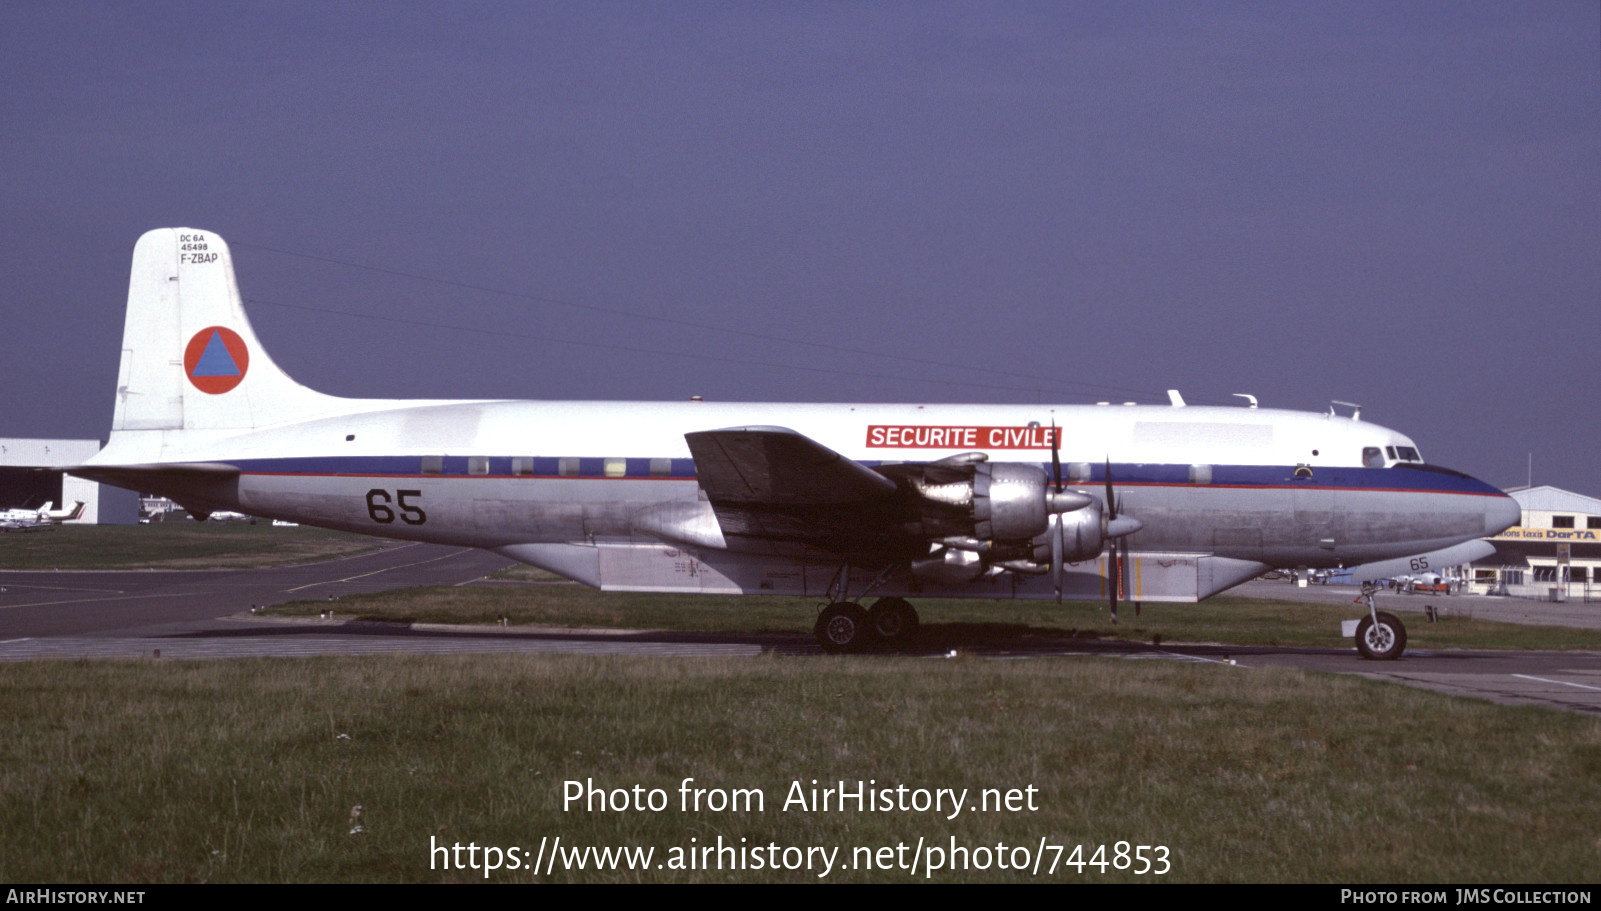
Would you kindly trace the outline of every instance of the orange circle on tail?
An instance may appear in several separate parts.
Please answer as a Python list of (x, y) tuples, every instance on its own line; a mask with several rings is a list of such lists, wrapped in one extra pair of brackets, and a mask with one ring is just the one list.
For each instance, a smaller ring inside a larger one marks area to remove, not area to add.
[(248, 371), (249, 352), (242, 338), (232, 330), (222, 326), (210, 326), (195, 334), (185, 348), (184, 365), (186, 375), (195, 388), (209, 394), (223, 394), (237, 387)]

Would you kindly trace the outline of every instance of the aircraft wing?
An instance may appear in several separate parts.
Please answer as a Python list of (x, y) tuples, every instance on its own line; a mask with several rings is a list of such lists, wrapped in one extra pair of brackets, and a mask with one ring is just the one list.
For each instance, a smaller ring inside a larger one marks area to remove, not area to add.
[(896, 513), (898, 485), (893, 480), (789, 428), (755, 426), (686, 433), (698, 479), (726, 536), (744, 550), (770, 551), (779, 546), (801, 544), (819, 547), (847, 557), (875, 557), (902, 550), (909, 542), (899, 530)]
[(794, 431), (783, 427), (743, 427), (686, 434), (699, 481), (713, 503), (764, 505), (839, 505), (890, 495), (897, 491), (894, 481)]

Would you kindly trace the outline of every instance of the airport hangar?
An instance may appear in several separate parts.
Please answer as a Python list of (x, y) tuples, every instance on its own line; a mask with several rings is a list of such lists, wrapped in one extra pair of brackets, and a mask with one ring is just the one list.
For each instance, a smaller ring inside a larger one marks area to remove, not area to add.
[(0, 438), (0, 509), (41, 507), (51, 501), (57, 509), (70, 508), (74, 502), (81, 501), (85, 504), (83, 515), (71, 524), (126, 524), (135, 522), (137, 499), (134, 494), (65, 474), (61, 469), (67, 466), (81, 464), (100, 450), (102, 445), (98, 440)]
[(1508, 488), (1505, 492), (1520, 504), (1522, 517), (1518, 525), (1488, 539), (1497, 548), (1495, 553), (1472, 564), (1470, 574), (1464, 576), (1464, 590), (1480, 594), (1498, 594), (1543, 600), (1601, 600), (1601, 500), (1550, 486)]

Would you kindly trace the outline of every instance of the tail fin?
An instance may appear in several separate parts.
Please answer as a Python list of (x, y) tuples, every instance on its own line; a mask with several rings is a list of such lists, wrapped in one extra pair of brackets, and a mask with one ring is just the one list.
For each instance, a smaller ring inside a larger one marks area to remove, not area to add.
[(128, 431), (251, 430), (343, 411), (342, 400), (300, 386), (275, 364), (258, 341), (243, 310), (228, 247), (221, 237), (211, 232), (184, 228), (150, 230), (139, 239), (134, 251), (113, 424), (113, 439)]

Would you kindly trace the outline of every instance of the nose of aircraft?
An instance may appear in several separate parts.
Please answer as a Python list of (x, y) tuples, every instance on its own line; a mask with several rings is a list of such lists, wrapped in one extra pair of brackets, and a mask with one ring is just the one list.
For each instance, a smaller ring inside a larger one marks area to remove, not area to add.
[(1508, 496), (1503, 495), (1490, 499), (1484, 510), (1486, 536), (1498, 534), (1508, 528), (1517, 525), (1521, 520), (1521, 508), (1517, 501)]

